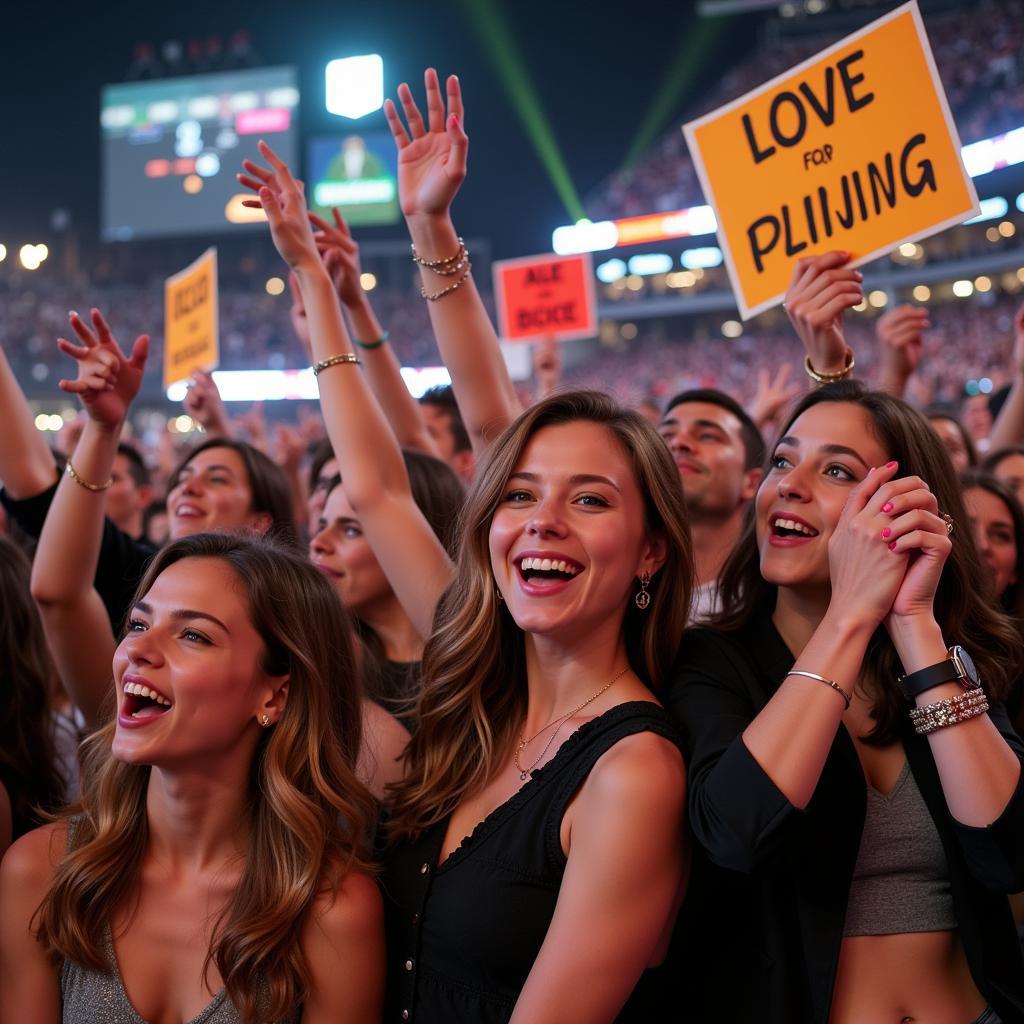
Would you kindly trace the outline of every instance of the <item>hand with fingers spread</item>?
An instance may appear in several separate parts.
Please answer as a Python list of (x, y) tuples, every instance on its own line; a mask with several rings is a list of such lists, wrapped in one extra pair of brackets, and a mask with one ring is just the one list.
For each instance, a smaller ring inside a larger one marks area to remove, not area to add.
[(846, 267), (851, 254), (841, 251), (832, 251), (819, 256), (804, 258), (797, 261), (785, 299), (786, 312), (809, 357), (812, 367), (820, 373), (834, 373), (842, 371), (846, 362), (847, 347), (842, 326), (843, 312), (863, 301), (862, 276), (859, 271)]
[(210, 372), (198, 371), (192, 377), (183, 404), (185, 411), (211, 436), (231, 437), (231, 431), (228, 415), (216, 384)]
[(445, 216), (466, 175), (468, 146), (468, 138), (464, 130), (462, 98), (459, 80), (453, 74), (446, 79), (447, 111), (441, 93), (437, 72), (431, 67), (424, 74), (428, 115), (426, 125), (406, 82), (399, 86), (398, 94), (408, 126), (403, 125), (393, 101), (385, 100), (384, 111), (398, 148), (398, 175), (400, 204), (405, 218)]
[(332, 208), (333, 225), (311, 211), (308, 218), (317, 229), (313, 236), (343, 305), (349, 308), (356, 306), (365, 301), (365, 292), (361, 283), (361, 268), (358, 246), (351, 234), (347, 224), (337, 208)]
[(758, 429), (763, 432), (774, 424), (781, 411), (800, 393), (801, 387), (797, 384), (791, 384), (789, 380), (792, 369), (789, 363), (784, 363), (773, 376), (767, 368), (759, 370), (758, 385), (750, 411), (751, 417)]
[(276, 463), (288, 473), (297, 473), (307, 448), (305, 441), (297, 428), (286, 424), (276, 424), (273, 431), (272, 457)]
[(923, 331), (930, 327), (927, 309), (909, 304), (903, 304), (888, 311), (879, 318), (876, 329), (881, 346), (882, 378), (882, 389), (901, 398), (905, 391), (907, 381), (919, 365), (923, 348)]
[(305, 267), (310, 269), (320, 266), (320, 260), (307, 215), (303, 184), (293, 176), (287, 164), (278, 157), (271, 147), (261, 140), (258, 145), (259, 151), (269, 166), (264, 167), (248, 159), (242, 161), (246, 174), (236, 174), (239, 183), (257, 193), (259, 199), (243, 201), (243, 205), (263, 209), (266, 214), (275, 246), (286, 263), (292, 268)]
[(91, 327), (73, 311), (69, 316), (69, 321), (81, 344), (77, 345), (63, 338), (57, 340), (60, 349), (78, 362), (78, 377), (74, 380), (60, 380), (59, 385), (64, 392), (78, 395), (90, 419), (106, 430), (119, 432), (127, 416), (128, 410), (140, 387), (148, 354), (149, 338), (145, 334), (137, 338), (129, 355), (122, 351), (105, 320), (96, 308), (91, 313)]

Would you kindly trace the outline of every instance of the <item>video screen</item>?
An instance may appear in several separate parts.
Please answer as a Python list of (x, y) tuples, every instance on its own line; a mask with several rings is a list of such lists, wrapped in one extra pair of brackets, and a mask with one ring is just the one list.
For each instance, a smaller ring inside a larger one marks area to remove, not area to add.
[(336, 206), (351, 226), (395, 224), (400, 216), (397, 183), (397, 154), (392, 136), (387, 131), (370, 131), (314, 138), (310, 141), (308, 153), (306, 195), (311, 208), (330, 220), (329, 209)]
[(101, 109), (102, 153), (102, 233), (104, 240), (126, 240), (176, 235), (233, 232), (263, 221), (262, 211), (254, 211), (240, 205), (248, 195), (235, 179), (244, 157), (258, 159), (257, 142), (262, 138), (294, 168), (297, 148), (299, 91), (294, 67), (274, 67), (106, 86), (102, 93)]

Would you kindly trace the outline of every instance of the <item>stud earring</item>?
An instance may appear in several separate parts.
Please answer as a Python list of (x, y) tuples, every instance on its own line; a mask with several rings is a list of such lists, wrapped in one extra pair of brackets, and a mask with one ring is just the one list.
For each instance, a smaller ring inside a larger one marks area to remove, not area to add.
[(495, 586), (495, 594), (499, 602), (504, 603), (504, 597), (501, 591)]
[(641, 610), (646, 610), (650, 603), (651, 598), (647, 588), (651, 580), (651, 576), (649, 572), (645, 571), (641, 574), (639, 582), (641, 587), (634, 597), (634, 601), (637, 608)]
[(270, 716), (264, 712), (260, 719), (260, 723), (262, 727), (267, 728), (270, 726), (271, 722)]

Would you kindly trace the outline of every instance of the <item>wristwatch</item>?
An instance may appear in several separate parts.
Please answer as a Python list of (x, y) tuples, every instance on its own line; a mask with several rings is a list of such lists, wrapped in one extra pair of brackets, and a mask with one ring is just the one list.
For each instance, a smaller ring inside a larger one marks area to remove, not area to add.
[(981, 685), (976, 666), (970, 656), (962, 646), (954, 645), (947, 650), (947, 659), (899, 678), (898, 683), (905, 697), (912, 702), (920, 693), (947, 682), (957, 682), (966, 691), (978, 689)]

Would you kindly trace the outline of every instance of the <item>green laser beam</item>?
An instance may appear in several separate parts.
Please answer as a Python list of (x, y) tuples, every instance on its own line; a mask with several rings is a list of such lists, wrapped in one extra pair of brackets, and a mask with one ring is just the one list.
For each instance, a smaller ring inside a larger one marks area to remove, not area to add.
[(669, 69), (637, 130), (620, 170), (625, 171), (631, 169), (652, 145), (672, 114), (680, 97), (702, 69), (720, 36), (732, 21), (731, 17), (717, 18), (699, 18), (695, 27), (689, 22), (684, 30), (684, 35)]
[(572, 222), (585, 218), (584, 209), (553, 133), (515, 42), (514, 36), (496, 0), (459, 0), (460, 5), (482, 40), (488, 55), (498, 71), (500, 79), (514, 108)]

